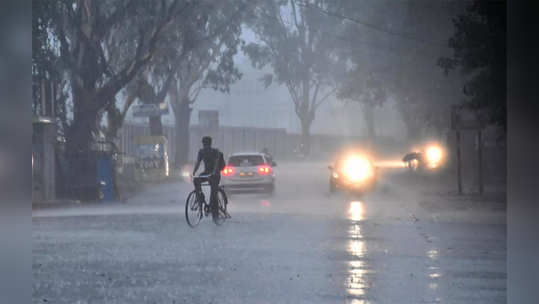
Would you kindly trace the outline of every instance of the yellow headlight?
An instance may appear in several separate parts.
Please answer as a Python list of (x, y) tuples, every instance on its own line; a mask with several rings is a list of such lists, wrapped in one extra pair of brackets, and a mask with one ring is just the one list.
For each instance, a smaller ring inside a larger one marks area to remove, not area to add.
[(343, 168), (343, 172), (346, 177), (351, 181), (355, 182), (356, 181), (362, 181), (372, 177), (373, 173), (373, 168), (369, 161), (362, 157), (354, 156), (347, 159), (344, 164)]
[(427, 162), (432, 165), (437, 165), (441, 162), (443, 155), (443, 151), (441, 147), (433, 145), (433, 146), (428, 146), (425, 153), (426, 155)]

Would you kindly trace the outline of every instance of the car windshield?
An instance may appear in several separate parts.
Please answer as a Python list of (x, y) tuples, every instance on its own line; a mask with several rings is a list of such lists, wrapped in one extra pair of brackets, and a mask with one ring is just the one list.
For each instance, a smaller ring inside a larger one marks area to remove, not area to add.
[(264, 164), (264, 160), (262, 156), (260, 155), (239, 155), (235, 156), (231, 156), (229, 159), (228, 163), (229, 165), (239, 167), (243, 167), (256, 166)]

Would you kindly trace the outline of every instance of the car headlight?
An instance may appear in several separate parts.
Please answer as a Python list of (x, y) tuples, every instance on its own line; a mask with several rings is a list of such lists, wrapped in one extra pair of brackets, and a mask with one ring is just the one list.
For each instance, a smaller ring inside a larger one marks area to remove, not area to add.
[(343, 171), (344, 174), (350, 181), (355, 182), (367, 180), (373, 176), (373, 168), (370, 162), (365, 157), (354, 156), (349, 158), (344, 162)]
[(436, 145), (431, 145), (426, 148), (425, 154), (427, 162), (428, 163), (430, 167), (434, 167), (438, 166), (441, 162), (443, 157), (443, 151), (441, 147)]

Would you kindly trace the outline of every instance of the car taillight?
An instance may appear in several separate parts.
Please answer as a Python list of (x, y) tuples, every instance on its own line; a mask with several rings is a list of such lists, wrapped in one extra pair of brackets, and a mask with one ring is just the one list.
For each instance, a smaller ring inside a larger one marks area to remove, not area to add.
[(234, 175), (235, 170), (234, 169), (233, 167), (229, 166), (225, 166), (225, 167), (222, 171), (222, 175), (226, 176), (230, 176)]
[(272, 171), (271, 167), (267, 165), (263, 165), (258, 167), (258, 173), (261, 175), (266, 175), (271, 173)]

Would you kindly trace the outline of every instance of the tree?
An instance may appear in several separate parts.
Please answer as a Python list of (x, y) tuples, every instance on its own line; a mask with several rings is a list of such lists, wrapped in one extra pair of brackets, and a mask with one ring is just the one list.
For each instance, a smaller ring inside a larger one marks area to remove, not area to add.
[(348, 73), (347, 81), (343, 82), (343, 85), (341, 86), (337, 95), (339, 99), (360, 103), (362, 108), (362, 112), (367, 128), (367, 135), (370, 141), (376, 139), (374, 108), (381, 107), (386, 101), (388, 97), (387, 87), (382, 80), (382, 75), (379, 73), (371, 72), (366, 75), (362, 73), (358, 67)]
[(62, 66), (67, 74), (70, 90), (69, 94), (73, 105), (73, 120), (66, 131), (68, 155), (90, 150), (103, 113), (116, 101), (116, 94), (135, 77), (141, 68), (148, 64), (154, 54), (156, 45), (162, 32), (170, 23), (187, 5), (180, 6), (180, 0), (163, 0), (158, 2), (146, 0), (106, 0), (102, 1), (88, 0), (75, 1), (63, 0), (52, 1), (52, 14), (50, 32), (58, 44)]
[[(342, 1), (326, 13), (332, 16), (350, 21), (343, 32), (340, 46), (342, 47), (341, 55), (349, 61), (353, 66), (339, 93), (339, 97), (348, 100), (352, 99), (363, 104), (366, 123), (372, 129), (371, 114), (372, 106), (381, 106), (386, 99), (390, 97), (395, 101), (396, 108), (400, 113), (407, 130), (409, 139), (413, 141), (420, 139), (425, 131), (429, 130), (439, 134), (447, 124), (449, 105), (459, 98), (451, 91), (454, 87), (452, 83), (454, 79), (446, 80), (437, 72), (437, 67), (433, 64), (439, 56), (441, 50), (447, 48), (439, 40), (439, 36), (444, 34), (445, 24), (449, 18), (449, 12), (457, 9), (458, 5), (453, 3), (425, 1), (380, 1)], [(372, 79), (374, 86), (367, 86), (367, 79)], [(379, 96), (378, 101), (364, 97), (369, 96)], [(369, 131), (371, 138), (373, 132)]]
[(483, 1), (475, 0), (466, 8), (466, 12), (453, 19), (455, 34), (449, 39), (448, 44), (453, 50), (453, 56), (439, 58), (438, 64), (447, 75), (449, 71), (459, 68), (468, 78), (462, 90), (467, 97), (466, 104), (476, 109), (488, 109), (490, 123), (505, 127), (506, 123), (506, 1), (501, 0), (493, 1)]
[[(238, 79), (241, 75), (234, 66), (233, 59), (240, 41), (239, 36), (242, 17), (249, 10), (245, 1), (224, 1), (216, 2), (207, 0), (182, 3), (182, 10), (177, 10), (180, 14), (170, 20), (167, 26), (163, 27), (152, 49), (152, 55), (145, 64), (123, 90), (123, 102), (112, 101), (108, 103), (100, 117), (105, 116), (106, 122), (102, 127), (108, 140), (113, 141), (126, 116), (129, 107), (137, 101), (156, 104), (163, 102), (168, 98), (176, 119), (176, 150), (175, 163), (178, 167), (186, 161), (189, 140), (188, 135), (191, 107), (202, 89), (211, 88), (227, 92), (231, 83)], [(107, 54), (110, 49), (110, 65), (119, 66), (134, 55), (129, 50), (137, 49), (136, 39), (130, 39), (133, 35), (134, 29), (122, 27), (116, 30), (125, 32), (116, 33), (115, 39), (108, 39), (103, 47)], [(157, 135), (162, 134), (161, 117), (149, 117), (151, 133)]]
[(163, 42), (175, 42), (175, 48), (165, 45), (159, 49), (160, 57), (164, 60), (154, 70), (154, 75), (162, 74), (163, 69), (168, 71), (172, 77), (167, 87), (169, 99), (175, 120), (175, 165), (178, 169), (187, 161), (189, 148), (189, 129), (192, 107), (201, 91), (207, 88), (229, 93), (229, 85), (241, 78), (241, 74), (234, 64), (234, 58), (241, 43), (240, 36), (242, 22), (251, 9), (250, 1), (242, 1), (227, 0), (218, 2), (210, 1), (198, 1), (197, 9), (191, 16), (191, 22), (185, 22), (181, 24), (182, 31), (172, 31), (166, 34), (166, 38)]
[[(57, 38), (54, 34), (54, 23), (58, 13), (57, 9), (58, 1), (48, 1), (32, 0), (32, 7), (33, 11), (32, 18), (32, 109), (35, 115), (41, 115), (44, 111), (48, 114), (54, 111), (57, 127), (57, 133), (60, 137), (64, 137), (69, 127), (69, 113), (70, 109), (67, 102), (69, 98), (69, 82), (66, 78), (65, 68), (60, 57), (59, 42)], [(45, 109), (41, 108), (45, 105)]]
[(244, 49), (255, 67), (261, 69), (269, 65), (273, 71), (262, 79), (267, 87), (275, 80), (280, 84), (286, 85), (295, 109), (296, 114), (301, 124), (303, 153), (308, 154), (310, 150), (310, 129), (319, 106), (336, 91), (334, 77), (344, 65), (336, 55), (335, 41), (331, 31), (338, 31), (343, 21), (329, 16), (320, 11), (330, 5), (325, 1), (280, 1), (263, 1), (254, 12), (254, 18), (248, 23), (260, 42), (247, 44)]
[(58, 62), (58, 57), (54, 50), (49, 47), (51, 43), (48, 30), (52, 21), (52, 6), (50, 2), (44, 1), (33, 0), (32, 29), (32, 84), (33, 110), (34, 114), (40, 113), (41, 107), (40, 101), (42, 97), (42, 84), (44, 80), (48, 80), (58, 73), (55, 67)]
[[(117, 102), (111, 102), (105, 110), (104, 114), (106, 114), (106, 124), (102, 126), (105, 134), (106, 141), (113, 142), (117, 139), (117, 134), (124, 122), (129, 109), (138, 99), (144, 103), (153, 104), (158, 104), (164, 100), (164, 95), (166, 95), (166, 88), (161, 88), (158, 93), (154, 93), (154, 88), (147, 79), (147, 73), (140, 73), (124, 89), (125, 99), (122, 105)], [(152, 135), (163, 135), (163, 130), (160, 116), (149, 116), (150, 134)], [(162, 87), (166, 87), (165, 83)]]

